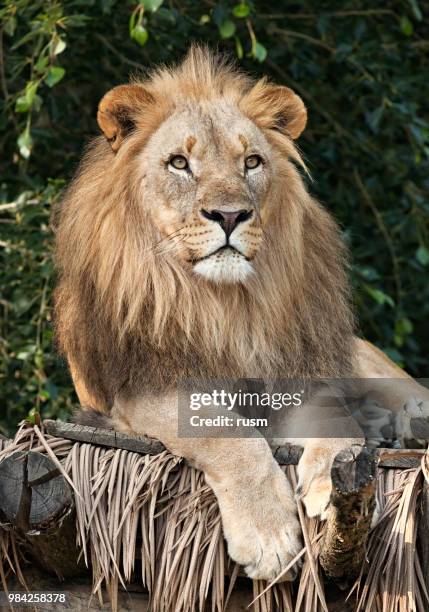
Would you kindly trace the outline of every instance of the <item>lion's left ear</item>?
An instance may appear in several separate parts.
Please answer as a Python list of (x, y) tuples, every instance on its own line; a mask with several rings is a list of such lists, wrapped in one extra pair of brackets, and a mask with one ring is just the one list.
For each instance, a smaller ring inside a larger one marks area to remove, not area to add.
[(240, 107), (245, 113), (249, 117), (262, 128), (274, 129), (284, 134), (289, 136), (293, 139), (297, 139), (304, 130), (307, 120), (307, 110), (301, 98), (287, 87), (268, 83), (266, 79), (260, 79), (242, 99), (240, 103)]
[(133, 131), (137, 115), (141, 114), (150, 104), (154, 102), (153, 96), (141, 85), (135, 84), (118, 86), (109, 91), (102, 99), (99, 104), (97, 116), (98, 123), (106, 138), (109, 142), (114, 152), (118, 150), (126, 136)]

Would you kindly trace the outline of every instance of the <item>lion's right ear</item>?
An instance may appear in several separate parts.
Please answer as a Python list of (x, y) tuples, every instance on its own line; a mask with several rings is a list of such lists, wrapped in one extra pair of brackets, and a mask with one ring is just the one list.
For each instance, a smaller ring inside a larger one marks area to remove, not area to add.
[(240, 105), (243, 111), (259, 125), (264, 128), (275, 130), (288, 136), (293, 139), (297, 139), (304, 129), (307, 121), (307, 112), (303, 100), (289, 88), (285, 86), (277, 85), (268, 82), (265, 77), (258, 81), (246, 95), (242, 99)]
[(134, 130), (137, 115), (146, 107), (155, 101), (153, 97), (142, 85), (135, 84), (118, 86), (109, 91), (102, 99), (99, 104), (97, 116), (97, 120), (100, 127), (115, 153), (118, 150), (126, 136)]

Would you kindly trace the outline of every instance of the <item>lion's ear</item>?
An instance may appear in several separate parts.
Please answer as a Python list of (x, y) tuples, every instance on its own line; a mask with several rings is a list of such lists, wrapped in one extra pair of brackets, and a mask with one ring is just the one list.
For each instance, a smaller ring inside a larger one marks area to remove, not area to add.
[(109, 142), (114, 152), (118, 150), (125, 137), (134, 130), (136, 117), (146, 107), (154, 101), (153, 97), (143, 86), (136, 84), (118, 86), (109, 91), (102, 99), (99, 104), (97, 116), (98, 123), (106, 138)]
[(260, 126), (264, 128), (273, 129), (289, 136), (293, 139), (298, 138), (303, 131), (307, 121), (307, 113), (305, 105), (300, 97), (287, 87), (268, 83), (265, 79), (260, 79), (244, 97), (241, 102), (240, 106), (245, 113)]

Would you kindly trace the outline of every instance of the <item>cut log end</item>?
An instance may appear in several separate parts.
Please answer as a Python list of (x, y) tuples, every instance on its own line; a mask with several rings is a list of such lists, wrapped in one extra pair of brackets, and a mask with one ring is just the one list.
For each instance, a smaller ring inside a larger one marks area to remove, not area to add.
[(356, 577), (362, 567), (365, 553), (365, 546), (375, 506), (375, 482), (377, 459), (377, 455), (374, 450), (359, 446), (355, 446), (338, 454), (332, 468), (332, 483), (331, 506), (327, 520), (325, 536), (321, 545), (320, 562), (325, 572), (329, 577), (345, 581)]
[(48, 457), (36, 452), (15, 452), (0, 463), (0, 520), (4, 523), (11, 523), (24, 531), (37, 530), (46, 530), (52, 524), (56, 524), (69, 510), (72, 500), (70, 488), (61, 475), (58, 469)]
[(79, 552), (76, 546), (75, 516), (73, 495), (70, 487), (50, 458), (37, 452), (30, 451), (26, 452), (17, 451), (4, 459), (0, 464), (0, 526), (15, 530), (22, 540), (27, 551), (36, 559), (38, 563), (61, 578), (81, 573), (82, 565), (78, 563)]

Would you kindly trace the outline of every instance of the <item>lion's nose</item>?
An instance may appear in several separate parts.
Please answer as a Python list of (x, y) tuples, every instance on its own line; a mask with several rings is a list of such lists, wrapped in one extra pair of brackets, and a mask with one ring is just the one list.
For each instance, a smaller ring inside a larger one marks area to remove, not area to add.
[(210, 220), (212, 220), (220, 224), (228, 238), (238, 224), (247, 220), (252, 216), (252, 210), (242, 209), (234, 211), (228, 211), (213, 209), (215, 210), (208, 211), (204, 209), (201, 209), (202, 216)]

